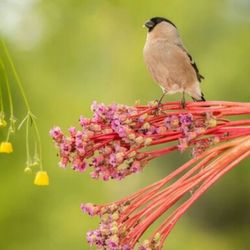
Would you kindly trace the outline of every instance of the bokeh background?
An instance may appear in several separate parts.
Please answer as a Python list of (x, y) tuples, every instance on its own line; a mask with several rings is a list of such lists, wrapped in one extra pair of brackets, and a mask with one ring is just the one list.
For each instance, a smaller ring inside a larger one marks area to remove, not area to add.
[[(213, 0), (209, 1), (191, 0), (140, 1), (126, 0), (0, 0), (0, 33), (7, 43), (25, 87), (33, 112), (37, 115), (42, 137), (45, 168), (50, 174), (50, 186), (45, 188), (37, 187), (32, 184), (34, 175), (24, 175), (25, 156), (24, 132), (20, 130), (12, 140), (15, 150), (13, 154), (0, 156), (0, 249), (9, 250), (46, 250), (90, 249), (85, 240), (86, 231), (97, 226), (98, 221), (82, 214), (79, 208), (80, 202), (105, 202), (118, 199), (162, 178), (190, 157), (187, 153), (180, 157), (177, 152), (152, 162), (141, 174), (128, 177), (126, 180), (105, 182), (92, 180), (87, 173), (75, 173), (69, 169), (64, 170), (57, 167), (56, 151), (48, 135), (50, 128), (55, 125), (59, 125), (64, 129), (77, 124), (80, 115), (90, 116), (90, 106), (93, 100), (106, 103), (116, 102), (130, 104), (139, 99), (144, 103), (159, 97), (162, 91), (154, 84), (144, 66), (142, 53), (146, 32), (142, 27), (144, 21), (153, 16), (165, 16), (176, 24), (187, 48), (195, 59), (201, 72), (206, 78), (202, 85), (203, 92), (208, 100), (249, 101), (250, 93), (249, 75), (250, 65), (250, 0)], [(167, 240), (165, 249), (220, 250), (249, 250), (250, 240), (250, 161), (246, 160), (222, 179), (199, 200), (179, 222)], [(25, 115), (21, 98), (13, 82), (15, 114), (19, 121)], [(0, 141), (4, 138), (6, 131), (0, 129)], [(180, 96), (171, 96), (167, 100), (177, 100)]]

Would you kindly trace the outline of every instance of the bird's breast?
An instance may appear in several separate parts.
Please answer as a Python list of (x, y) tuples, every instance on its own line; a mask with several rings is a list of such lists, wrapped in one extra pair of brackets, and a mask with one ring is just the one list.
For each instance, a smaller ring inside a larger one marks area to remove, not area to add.
[(151, 42), (147, 41), (144, 47), (144, 51), (143, 52), (144, 56), (144, 60), (147, 67), (154, 80), (160, 84), (163, 84), (169, 82), (169, 70), (167, 66), (168, 64), (170, 50), (169, 49), (164, 43), (158, 42)]
[(144, 57), (145, 63), (150, 73), (155, 81), (163, 88), (168, 92), (173, 93), (183, 91), (183, 89), (193, 84), (196, 80), (195, 73), (190, 63), (190, 60), (184, 50), (175, 44), (162, 40), (153, 40), (147, 39), (144, 49)]

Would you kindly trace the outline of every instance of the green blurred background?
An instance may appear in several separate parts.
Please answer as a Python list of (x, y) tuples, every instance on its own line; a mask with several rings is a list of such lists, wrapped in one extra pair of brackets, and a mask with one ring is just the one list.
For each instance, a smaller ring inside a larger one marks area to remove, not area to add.
[[(87, 173), (79, 174), (68, 169), (64, 170), (57, 167), (56, 151), (47, 133), (53, 125), (59, 125), (64, 129), (77, 124), (80, 115), (90, 116), (90, 106), (93, 100), (108, 103), (114, 102), (132, 104), (138, 99), (143, 103), (159, 97), (162, 91), (154, 84), (144, 66), (142, 53), (146, 32), (142, 27), (144, 21), (153, 16), (165, 16), (174, 22), (179, 29), (185, 45), (195, 59), (201, 72), (206, 78), (202, 85), (203, 92), (208, 100), (249, 101), (250, 93), (249, 75), (250, 65), (250, 0), (223, 0), (219, 1), (189, 0), (141, 1), (123, 0), (0, 0), (0, 35), (5, 38), (22, 79), (33, 110), (37, 116), (42, 137), (45, 167), (50, 176), (50, 186), (45, 188), (37, 187), (32, 184), (34, 175), (28, 176), (23, 173), (25, 165), (25, 148), (23, 131), (19, 132), (12, 139), (15, 150), (13, 154), (0, 156), (0, 250), (46, 250), (90, 249), (85, 240), (86, 231), (97, 226), (98, 221), (82, 214), (79, 208), (80, 202), (105, 202), (118, 199), (162, 178), (173, 169), (179, 166), (190, 156), (186, 155), (173, 154), (150, 163), (143, 173), (129, 177), (121, 182), (114, 181), (106, 182), (92, 180)], [(250, 161), (246, 160), (222, 179), (191, 208), (179, 222), (167, 240), (165, 249), (220, 250), (249, 250), (250, 240)], [(25, 115), (21, 100), (16, 88), (13, 84), (15, 113), (19, 121)], [(170, 100), (179, 100), (179, 96), (166, 97)], [(4, 131), (0, 130), (0, 140), (4, 139)]]

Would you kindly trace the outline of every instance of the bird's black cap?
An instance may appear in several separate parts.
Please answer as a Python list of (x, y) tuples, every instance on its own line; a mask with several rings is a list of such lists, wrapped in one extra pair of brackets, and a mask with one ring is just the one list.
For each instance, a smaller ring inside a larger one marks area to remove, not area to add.
[(144, 25), (146, 26), (144, 27), (147, 27), (149, 32), (153, 30), (154, 27), (158, 24), (162, 22), (167, 22), (174, 26), (176, 28), (177, 28), (174, 23), (173, 23), (169, 20), (163, 17), (155, 17), (151, 18), (148, 22), (147, 20)]

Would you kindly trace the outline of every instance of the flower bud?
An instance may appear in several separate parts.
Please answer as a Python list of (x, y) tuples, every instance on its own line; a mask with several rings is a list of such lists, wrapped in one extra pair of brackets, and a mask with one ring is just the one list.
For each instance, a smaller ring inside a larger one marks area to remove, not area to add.
[(143, 124), (142, 129), (149, 129), (150, 128), (150, 124), (147, 122)]
[(148, 114), (146, 113), (144, 114), (142, 114), (139, 118), (140, 121), (144, 121), (148, 116)]
[(159, 232), (157, 233), (156, 233), (153, 239), (156, 243), (159, 242), (161, 235)]
[(117, 234), (118, 232), (118, 228), (119, 227), (115, 226), (110, 229), (110, 230), (112, 234)]
[(208, 127), (212, 127), (210, 128), (216, 127), (217, 123), (217, 120), (213, 118), (212, 118), (207, 121), (208, 125)]
[(2, 118), (0, 118), (0, 128), (6, 127), (7, 126), (7, 122)]
[(90, 127), (91, 130), (97, 132), (101, 131), (101, 126), (97, 124), (91, 124)]
[(119, 214), (120, 213), (116, 212), (112, 214), (112, 219), (114, 220), (118, 220), (119, 216)]
[(118, 164), (122, 162), (124, 158), (124, 153), (120, 152), (116, 154), (116, 160)]
[(136, 156), (136, 151), (132, 150), (134, 151), (131, 151), (128, 155), (129, 158), (132, 158)]
[(24, 170), (24, 171), (26, 174), (30, 174), (32, 171), (33, 170), (29, 167), (26, 167)]
[(159, 126), (161, 127), (157, 128), (157, 132), (158, 134), (162, 134), (166, 133), (167, 129), (167, 128), (163, 126)]
[(141, 136), (140, 136), (136, 138), (135, 141), (137, 144), (142, 144), (144, 142), (144, 138)]
[(49, 179), (48, 175), (46, 171), (38, 171), (36, 174), (34, 182), (35, 185), (42, 186), (48, 186), (49, 184)]
[(0, 145), (0, 153), (12, 153), (13, 152), (13, 148), (11, 143), (9, 142), (2, 142)]
[(173, 128), (178, 128), (179, 126), (179, 119), (177, 118), (173, 118), (171, 122), (172, 129)]
[(128, 136), (129, 139), (131, 140), (135, 140), (136, 137), (134, 133), (130, 133)]
[(146, 138), (144, 142), (145, 147), (146, 146), (149, 146), (152, 142), (152, 138)]

